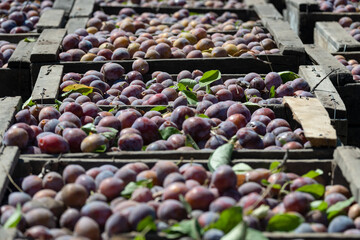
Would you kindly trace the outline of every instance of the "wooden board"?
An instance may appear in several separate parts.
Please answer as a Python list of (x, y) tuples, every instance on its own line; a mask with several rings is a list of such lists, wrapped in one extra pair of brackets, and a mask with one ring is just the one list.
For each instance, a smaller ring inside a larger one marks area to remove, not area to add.
[(360, 149), (358, 148), (353, 147), (349, 146), (345, 146), (343, 147), (339, 147), (335, 150), (334, 155), (334, 159), (336, 163), (345, 174), (344, 175), (344, 176), (349, 183), (351, 191), (357, 202), (360, 202), (360, 184), (359, 177), (360, 171), (359, 173), (360, 167)]
[(9, 34), (1, 33), (0, 35), (0, 39), (6, 41), (7, 41), (11, 43), (18, 43), (22, 40), (26, 38), (37, 38), (41, 35), (39, 33), (35, 32), (31, 32), (29, 33), (25, 33), (13, 34)]
[[(9, 177), (7, 177), (12, 175), (14, 170), (17, 163), (17, 161), (20, 155), (20, 151), (18, 147), (15, 147), (11, 146), (9, 147), (2, 147), (0, 150), (0, 186), (4, 186), (8, 186), (9, 182)], [(0, 199), (3, 199), (5, 193), (7, 189), (3, 187), (1, 187), (0, 190)], [(3, 239), (2, 236), (1, 239)]]
[(32, 95), (32, 100), (37, 102), (38, 103), (50, 104), (54, 104), (54, 100), (57, 99), (59, 90), (59, 86), (62, 78), (63, 70), (63, 66), (59, 65), (46, 65), (48, 66), (43, 66), (40, 71), (39, 76), (34, 87), (34, 89)]
[(289, 5), (296, 7), (300, 12), (310, 12), (319, 10), (319, 7), (317, 2), (315, 1), (317, 0), (286, 0), (287, 7)]
[(94, 8), (95, 0), (75, 0), (75, 2), (69, 16), (70, 18), (81, 17), (90, 17), (92, 13)]
[(289, 107), (292, 111), (294, 119), (300, 123), (304, 131), (306, 137), (311, 143), (312, 147), (323, 147), (327, 146), (331, 147), (335, 147), (337, 143), (336, 130), (331, 126), (331, 122), (327, 112), (318, 99), (314, 98), (283, 97), (284, 104)]
[(68, 34), (74, 33), (77, 29), (82, 28), (86, 28), (87, 21), (90, 19), (87, 17), (80, 17), (78, 18), (70, 18), (67, 23), (65, 27), (65, 30), (66, 28)]
[(60, 47), (62, 40), (66, 34), (66, 30), (64, 29), (45, 29), (41, 34), (36, 44), (33, 49), (31, 56), (31, 62), (54, 62), (58, 60), (59, 47)]
[(65, 11), (61, 9), (49, 9), (42, 14), (36, 26), (38, 32), (42, 32), (45, 29), (60, 28), (64, 26), (65, 16)]
[(279, 19), (283, 19), (282, 15), (280, 14), (272, 4), (254, 4), (254, 9), (257, 14), (258, 15), (260, 19), (267, 18)]
[[(326, 74), (330, 74), (329, 77), (334, 86), (342, 86), (348, 83), (353, 83), (353, 79), (352, 75), (349, 70), (329, 53), (329, 52), (322, 48), (318, 46), (305, 44), (305, 50), (308, 55), (310, 58), (314, 63), (322, 66), (324, 71)], [(338, 71), (333, 71), (336, 70)]]
[(75, 0), (55, 0), (53, 5), (53, 9), (61, 9), (65, 11), (65, 15), (68, 16), (70, 13), (73, 6)]
[(314, 37), (314, 43), (326, 49), (332, 53), (342, 51), (355, 51), (360, 50), (360, 43), (353, 38), (338, 22), (318, 22), (315, 24)]
[(243, 2), (246, 6), (251, 8), (252, 7), (256, 6), (257, 5), (263, 5), (267, 4), (266, 0), (243, 0)]
[(13, 123), (15, 118), (14, 117), (17, 111), (21, 109), (21, 106), (22, 102), (20, 97), (3, 97), (5, 98), (0, 98), (0, 141), (2, 144), (3, 137), (5, 133), (8, 129)]
[(32, 51), (36, 43), (37, 42), (25, 42), (23, 39), (22, 42), (21, 40), (10, 58), (8, 62), (8, 66), (11, 68), (25, 68), (29, 69), (30, 67), (31, 62), (30, 59)]

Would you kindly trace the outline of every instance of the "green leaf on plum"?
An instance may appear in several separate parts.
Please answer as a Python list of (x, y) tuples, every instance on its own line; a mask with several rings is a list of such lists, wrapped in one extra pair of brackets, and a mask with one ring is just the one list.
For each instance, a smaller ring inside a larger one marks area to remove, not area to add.
[(316, 171), (312, 170), (305, 174), (301, 176), (303, 177), (314, 178), (315, 178), (323, 174), (323, 171), (320, 169), (319, 169), (314, 170)]
[(327, 209), (328, 205), (325, 201), (321, 200), (315, 200), (317, 201), (312, 201), (310, 205), (311, 206), (311, 210), (315, 210), (324, 211)]
[(231, 143), (226, 143), (216, 149), (211, 155), (208, 161), (208, 166), (210, 171), (213, 172), (220, 166), (223, 165), (228, 165), (231, 163), (231, 159), (234, 147), (235, 146)]
[(338, 202), (328, 208), (326, 212), (329, 215), (327, 216), (329, 220), (333, 219), (336, 216), (340, 214), (346, 208), (353, 204), (354, 200), (354, 197), (352, 197), (348, 199), (347, 200)]
[(116, 129), (109, 127), (106, 128), (110, 130), (109, 132), (104, 132), (99, 134), (102, 135), (108, 139), (109, 140), (115, 139), (118, 133), (118, 129), (117, 131)]
[(147, 216), (139, 222), (136, 229), (138, 232), (142, 232), (145, 228), (148, 231), (157, 231), (157, 227), (153, 217), (151, 216)]
[(55, 102), (54, 106), (59, 112), (60, 105), (61, 107), (62, 102), (56, 99), (55, 98)]
[(273, 172), (274, 173), (279, 172), (281, 171), (281, 167), (280, 169), (276, 169), (280, 166), (281, 163), (277, 161), (273, 162), (272, 162), (269, 168), (269, 170)]
[(179, 197), (180, 202), (182, 203), (188, 214), (191, 214), (192, 210), (192, 209), (191, 205), (187, 202), (182, 194), (180, 194)]
[(257, 230), (247, 227), (246, 223), (242, 222), (235, 227), (227, 234), (223, 237), (220, 239), (225, 240), (268, 240), (268, 238), (263, 235), (263, 233)]
[(159, 130), (159, 131), (161, 135), (163, 140), (167, 140), (171, 135), (175, 134), (179, 134), (181, 133), (180, 130), (176, 129), (178, 128), (170, 127), (166, 127), (165, 129)]
[(69, 90), (71, 91), (66, 92), (61, 95), (62, 98), (65, 98), (69, 96), (70, 94), (76, 92), (73, 90)]
[(199, 81), (199, 86), (202, 87), (207, 86), (216, 81), (220, 79), (221, 79), (221, 72), (218, 70), (211, 70), (206, 72), (205, 72)]
[(275, 98), (276, 93), (275, 92), (275, 86), (272, 86), (270, 90), (270, 93), (269, 98)]
[(317, 199), (323, 196), (325, 192), (325, 187), (321, 184), (310, 184), (301, 187), (297, 189), (296, 190), (296, 191), (308, 193), (310, 194)]
[(137, 188), (144, 187), (151, 189), (153, 186), (153, 184), (152, 179), (145, 179), (147, 180), (142, 180), (135, 182), (131, 182), (126, 185), (125, 189), (121, 192), (121, 196), (128, 199), (130, 198), (132, 194)]
[(262, 219), (266, 217), (267, 216), (270, 209), (270, 207), (266, 205), (261, 205), (261, 206), (252, 211), (251, 215), (252, 215), (257, 218), (260, 219)]
[(272, 185), (272, 188), (275, 189), (281, 190), (279, 189), (281, 189), (281, 185), (279, 184), (272, 184), (268, 181), (266, 179), (262, 179), (261, 182), (264, 186), (267, 186)]
[(185, 146), (192, 147), (196, 150), (200, 150), (198, 146), (191, 136), (188, 134), (186, 134)]
[(232, 207), (225, 210), (221, 212), (219, 219), (214, 223), (210, 224), (209, 226), (204, 229), (207, 230), (214, 228), (221, 230), (222, 230), (225, 234), (229, 232), (241, 222), (242, 222), (242, 212), (243, 212), (242, 208), (237, 206), (238, 207)]
[(271, 232), (275, 231), (279, 231), (286, 232), (292, 231), (298, 227), (304, 220), (302, 217), (296, 214), (286, 213), (282, 214), (278, 214), (274, 216), (269, 220), (267, 228), (267, 231), (271, 231)]
[(244, 103), (242, 104), (246, 106), (249, 107), (247, 106), (260, 108), (262, 107), (260, 105), (256, 103), (248, 102), (248, 100)]
[(158, 112), (166, 110), (168, 107), (169, 106), (157, 106), (149, 110), (152, 111), (160, 111)]
[(107, 148), (108, 147), (104, 144), (105, 145), (100, 145), (97, 149), (96, 148), (94, 152), (97, 153), (102, 153), (106, 152)]
[(81, 93), (81, 94), (86, 96), (91, 93), (92, 93), (94, 88), (83, 84), (73, 84), (68, 86), (63, 89), (63, 92), (67, 92), (71, 91)]
[(188, 236), (194, 239), (201, 239), (201, 228), (197, 220), (198, 219), (191, 219), (189, 220), (184, 220), (171, 226), (163, 231), (164, 232), (166, 233), (166, 238), (171, 239), (176, 239), (181, 237), (182, 236)]
[(186, 79), (181, 79), (178, 84), (180, 83), (187, 87), (191, 90), (193, 89), (193, 88), (197, 83), (197, 81), (192, 79), (190, 79), (184, 78)]
[(237, 174), (243, 174), (245, 173), (253, 170), (254, 169), (247, 164), (245, 163), (239, 163), (237, 164), (232, 167), (233, 171)]
[(88, 135), (91, 133), (97, 133), (96, 127), (93, 123), (89, 123), (81, 127), (81, 131), (82, 130)]
[(209, 119), (209, 117), (207, 115), (203, 114), (196, 114), (197, 117), (205, 118)]
[(30, 107), (35, 105), (37, 104), (32, 101), (32, 97), (31, 97), (22, 105), (22, 109), (24, 109), (26, 107)]
[(26, 38), (25, 37), (24, 42), (36, 42), (36, 38)]
[(182, 91), (187, 90), (186, 86), (183, 84), (179, 82), (180, 83), (178, 83), (176, 88), (178, 89), (176, 90)]
[(191, 105), (196, 105), (198, 102), (196, 94), (188, 90), (183, 90), (181, 91), (187, 99), (188, 103)]
[(278, 72), (278, 74), (279, 74), (281, 78), (283, 83), (285, 83), (289, 81), (291, 81), (295, 79), (299, 78), (301, 77), (297, 74), (293, 72), (289, 71), (284, 71), (282, 72)]
[(9, 219), (5, 222), (4, 227), (5, 229), (14, 228), (16, 228), (21, 219), (22, 215), (21, 206), (18, 202), (15, 212), (8, 218)]

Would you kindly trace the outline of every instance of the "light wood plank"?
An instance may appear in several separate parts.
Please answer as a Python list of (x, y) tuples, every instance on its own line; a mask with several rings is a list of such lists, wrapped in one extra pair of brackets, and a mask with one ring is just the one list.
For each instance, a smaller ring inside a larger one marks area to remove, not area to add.
[(0, 142), (2, 142), (4, 134), (13, 123), (15, 119), (14, 117), (17, 111), (20, 110), (22, 102), (20, 97), (3, 97), (5, 98), (0, 98)]
[(90, 17), (92, 13), (94, 8), (95, 0), (75, 0), (72, 10), (70, 14), (70, 18), (81, 17)]
[(45, 11), (41, 16), (36, 26), (37, 26), (37, 30), (38, 32), (42, 32), (44, 29), (59, 28), (63, 27), (65, 19), (65, 11), (61, 9), (52, 9)]

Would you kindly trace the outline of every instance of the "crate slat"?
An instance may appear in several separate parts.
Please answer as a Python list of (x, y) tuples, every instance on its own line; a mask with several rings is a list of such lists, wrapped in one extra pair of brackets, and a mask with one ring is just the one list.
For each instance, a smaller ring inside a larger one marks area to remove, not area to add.
[(70, 13), (70, 18), (83, 17), (90, 17), (92, 13), (94, 8), (95, 0), (75, 0), (75, 2)]
[(21, 107), (22, 102), (20, 97), (3, 97), (5, 98), (0, 98), (0, 142), (2, 142), (4, 134), (13, 123), (15, 118), (14, 118), (16, 113)]
[(55, 0), (53, 5), (53, 9), (61, 9), (65, 11), (65, 15), (68, 16), (70, 13), (73, 6), (75, 0)]
[(77, 29), (82, 28), (86, 28), (87, 21), (90, 19), (87, 17), (80, 17), (78, 18), (70, 18), (67, 23), (65, 27), (65, 30), (66, 28), (68, 34), (74, 33)]
[(20, 41), (15, 50), (10, 58), (8, 62), (8, 66), (11, 68), (30, 68), (31, 61), (30, 60), (31, 53), (36, 43), (37, 42), (25, 42), (25, 40), (21, 40), (23, 41)]
[(258, 15), (260, 19), (267, 18), (279, 19), (283, 19), (282, 15), (278, 12), (272, 4), (254, 4), (254, 9), (257, 14)]
[(39, 21), (36, 26), (37, 26), (37, 30), (38, 32), (42, 32), (45, 29), (59, 28), (63, 27), (65, 19), (65, 11), (61, 9), (49, 9), (42, 14)]

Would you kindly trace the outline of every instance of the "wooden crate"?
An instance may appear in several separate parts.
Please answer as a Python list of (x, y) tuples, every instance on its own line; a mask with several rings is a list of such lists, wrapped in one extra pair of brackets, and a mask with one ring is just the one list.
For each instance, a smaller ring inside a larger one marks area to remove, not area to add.
[(356, 21), (360, 21), (360, 13), (356, 12), (350, 13), (343, 13), (323, 12), (319, 10), (319, 6), (316, 0), (286, 0), (286, 5), (287, 9), (284, 17), (290, 24), (293, 30), (299, 35), (303, 42), (308, 44), (313, 42), (313, 31), (315, 27), (315, 23), (321, 21), (338, 21), (342, 17), (347, 16), (351, 18)]

